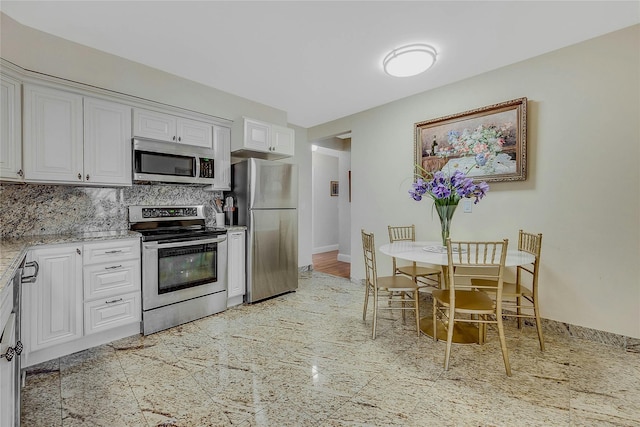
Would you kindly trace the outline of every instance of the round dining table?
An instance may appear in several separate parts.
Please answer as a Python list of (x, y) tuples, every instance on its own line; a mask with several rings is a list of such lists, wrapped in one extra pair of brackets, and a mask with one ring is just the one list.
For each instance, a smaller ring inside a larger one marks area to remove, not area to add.
[[(389, 256), (408, 261), (439, 266), (441, 267), (445, 286), (448, 286), (448, 257), (446, 248), (438, 241), (396, 241), (396, 242), (384, 244), (379, 247), (380, 252)], [(461, 344), (469, 344), (478, 342), (478, 329), (470, 324), (464, 324), (456, 323), (454, 329), (454, 335), (453, 342)], [(531, 264), (535, 259), (534, 255), (527, 252), (514, 249), (508, 249), (505, 264), (506, 267), (512, 267), (520, 265)], [(423, 333), (429, 336), (433, 336), (433, 325), (432, 316), (420, 318), (420, 328)], [(446, 330), (444, 325), (438, 325), (437, 334), (438, 339), (446, 341)]]

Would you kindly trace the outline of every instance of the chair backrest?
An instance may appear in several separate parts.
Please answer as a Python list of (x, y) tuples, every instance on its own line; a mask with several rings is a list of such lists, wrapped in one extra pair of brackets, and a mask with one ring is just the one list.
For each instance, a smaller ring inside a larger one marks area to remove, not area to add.
[(390, 244), (396, 241), (415, 241), (415, 224), (410, 226), (388, 226)]
[(361, 229), (362, 240), (364, 257), (366, 278), (366, 282), (367, 286), (371, 285), (375, 287), (377, 279), (374, 236), (373, 233), (366, 233), (364, 229)]
[[(508, 243), (508, 239), (493, 242), (465, 241), (452, 241), (448, 237), (447, 242), (449, 285), (452, 304), (455, 299), (455, 289), (471, 289), (470, 279), (474, 278), (485, 279), (493, 282), (493, 286), (486, 286), (496, 292), (496, 281), (497, 283), (497, 302), (500, 304)], [(479, 289), (483, 287), (474, 284), (472, 289)]]
[[(388, 226), (389, 239), (390, 243), (398, 241), (415, 241), (415, 225), (413, 224), (410, 226)], [(392, 266), (394, 273), (398, 267), (396, 258), (392, 256)], [(411, 263), (415, 268), (416, 262)]]
[(532, 265), (522, 265), (517, 267), (517, 282), (520, 283), (522, 270), (532, 274), (532, 285), (536, 288), (538, 277), (539, 263), (541, 251), (542, 236), (541, 232), (537, 234), (525, 232), (519, 229), (518, 249), (534, 255), (535, 259)]

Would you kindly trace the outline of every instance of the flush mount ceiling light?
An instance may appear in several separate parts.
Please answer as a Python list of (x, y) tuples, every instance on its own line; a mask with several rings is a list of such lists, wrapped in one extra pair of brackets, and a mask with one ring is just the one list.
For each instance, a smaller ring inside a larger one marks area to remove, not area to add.
[(432, 46), (425, 44), (412, 44), (393, 49), (383, 60), (383, 67), (385, 72), (391, 76), (400, 77), (407, 77), (419, 74), (427, 70), (435, 63), (437, 52)]

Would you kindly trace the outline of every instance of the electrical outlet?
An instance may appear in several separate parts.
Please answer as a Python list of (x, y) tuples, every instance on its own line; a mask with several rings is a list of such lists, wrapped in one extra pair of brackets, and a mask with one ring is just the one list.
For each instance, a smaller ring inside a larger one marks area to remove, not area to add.
[(472, 207), (473, 203), (472, 200), (463, 200), (463, 212), (466, 213), (472, 213)]

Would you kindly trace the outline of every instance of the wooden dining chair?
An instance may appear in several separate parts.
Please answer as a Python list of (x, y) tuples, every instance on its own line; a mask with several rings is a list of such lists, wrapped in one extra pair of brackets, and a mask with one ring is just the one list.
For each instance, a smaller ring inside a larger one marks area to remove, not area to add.
[[(522, 318), (529, 318), (535, 320), (541, 352), (545, 350), (538, 299), (538, 274), (539, 270), (542, 239), (542, 233), (534, 234), (519, 230), (518, 249), (531, 254), (535, 257), (532, 264), (517, 266), (515, 283), (504, 281), (502, 295), (502, 316), (516, 317), (518, 329), (522, 327)], [(474, 278), (471, 283), (477, 286), (482, 286), (485, 291), (495, 293), (495, 281), (490, 281), (486, 279)]]
[[(441, 288), (441, 269), (422, 266), (418, 266), (416, 261), (409, 265), (399, 265), (395, 257), (392, 257), (393, 275), (401, 274), (411, 278), (421, 290), (430, 287)], [(389, 238), (390, 243), (401, 241), (410, 241), (415, 242), (415, 225), (409, 226), (388, 226)]]
[[(448, 289), (433, 290), (433, 337), (437, 342), (437, 328), (438, 322), (444, 324), (447, 334), (444, 368), (448, 371), (455, 324), (460, 322), (478, 325), (478, 333), (479, 343), (483, 344), (486, 338), (486, 326), (494, 323), (497, 327), (506, 373), (511, 377), (511, 371), (502, 318), (501, 298), (508, 240), (493, 242), (453, 242), (448, 238), (446, 242), (447, 246), (449, 285)], [(470, 281), (472, 277), (495, 281), (495, 285), (491, 283), (491, 289), (496, 291), (497, 297), (495, 301), (483, 290), (481, 285), (471, 285)]]
[[(373, 313), (372, 338), (376, 339), (376, 330), (379, 310), (398, 310), (402, 311), (403, 321), (405, 320), (405, 314), (407, 310), (412, 310), (415, 314), (416, 328), (418, 336), (420, 335), (419, 295), (417, 284), (406, 276), (398, 275), (378, 277), (377, 273), (374, 236), (373, 233), (366, 233), (364, 229), (361, 231), (365, 266), (365, 294), (363, 314), (363, 322), (366, 318), (369, 296), (373, 295)], [(379, 304), (381, 294), (385, 296), (389, 295), (389, 305)]]

